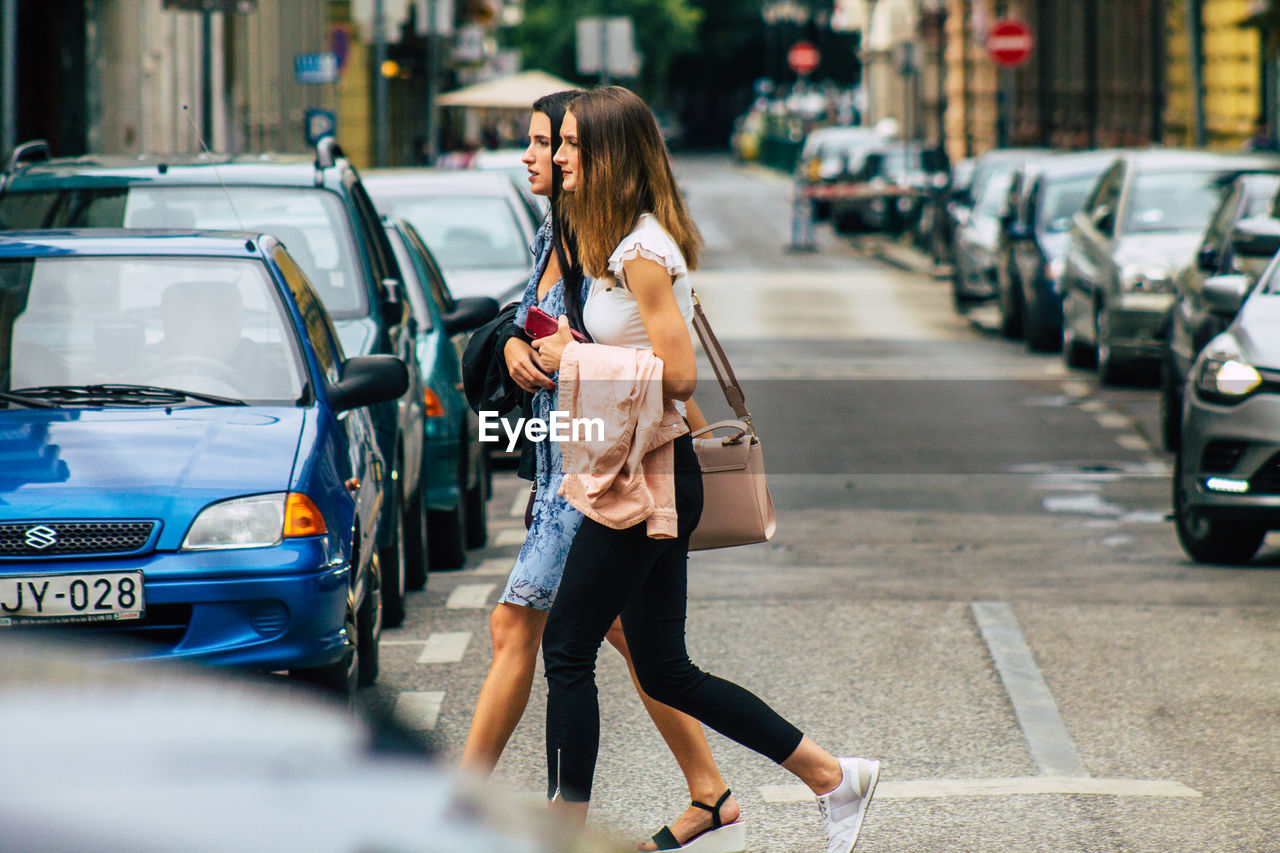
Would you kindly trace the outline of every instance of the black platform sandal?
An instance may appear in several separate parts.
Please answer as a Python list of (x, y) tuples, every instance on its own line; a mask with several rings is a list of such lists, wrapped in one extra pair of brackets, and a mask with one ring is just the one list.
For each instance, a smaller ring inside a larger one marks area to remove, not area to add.
[(696, 835), (682, 846), (675, 837), (669, 826), (664, 826), (652, 836), (652, 841), (657, 844), (657, 851), (681, 850), (693, 853), (745, 853), (745, 827), (741, 819), (728, 824), (723, 823), (720, 816), (720, 809), (731, 795), (731, 790), (726, 790), (713, 807), (698, 801), (691, 801), (691, 806), (711, 812), (713, 826)]

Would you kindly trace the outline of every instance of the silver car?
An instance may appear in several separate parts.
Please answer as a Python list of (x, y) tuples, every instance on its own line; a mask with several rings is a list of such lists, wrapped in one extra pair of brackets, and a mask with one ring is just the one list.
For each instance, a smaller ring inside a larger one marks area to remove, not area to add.
[(1175, 463), (1173, 495), (1177, 533), (1183, 548), (1195, 561), (1234, 564), (1247, 562), (1255, 555), (1269, 529), (1280, 529), (1280, 264), (1274, 259), (1250, 294), (1250, 277), (1237, 274), (1212, 277), (1204, 281), (1203, 298), (1225, 314), (1239, 310), (1230, 326), (1207, 344), (1191, 367), (1184, 392), (1183, 427)]
[(1174, 294), (1173, 281), (1179, 269), (1190, 262), (1225, 189), (1241, 174), (1256, 172), (1280, 172), (1280, 158), (1165, 150), (1124, 151), (1100, 177), (1082, 211), (1075, 215), (1070, 231), (1063, 280), (1063, 352), (1068, 365), (1082, 367), (1094, 362), (1103, 383), (1123, 382), (1139, 366), (1155, 366), (1162, 352), (1162, 331)]

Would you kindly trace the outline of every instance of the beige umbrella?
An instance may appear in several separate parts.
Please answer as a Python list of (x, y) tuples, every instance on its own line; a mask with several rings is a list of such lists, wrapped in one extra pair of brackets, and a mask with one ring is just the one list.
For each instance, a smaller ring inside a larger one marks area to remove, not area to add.
[(532, 70), (464, 87), (441, 95), (438, 100), (439, 105), (458, 107), (528, 109), (534, 101), (543, 96), (554, 92), (577, 88), (574, 84), (542, 71)]

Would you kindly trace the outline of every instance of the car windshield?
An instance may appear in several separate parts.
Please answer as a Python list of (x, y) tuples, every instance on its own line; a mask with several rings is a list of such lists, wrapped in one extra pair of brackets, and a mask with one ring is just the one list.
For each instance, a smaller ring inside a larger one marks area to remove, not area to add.
[(1097, 180), (1096, 175), (1051, 181), (1044, 184), (1039, 204), (1038, 221), (1041, 230), (1048, 233), (1064, 233), (1069, 228), (1074, 214), (1082, 209), (1087, 198)]
[(980, 215), (991, 217), (997, 217), (1002, 213), (1012, 181), (1013, 171), (1010, 169), (991, 174), (982, 189), (981, 195), (978, 199), (975, 212)]
[(305, 379), (294, 336), (289, 330), (277, 292), (260, 260), (191, 257), (110, 257), (0, 259), (0, 390), (11, 391), (44, 386), (125, 385), (157, 386), (260, 403), (293, 403), (301, 397)]
[(1202, 169), (1173, 172), (1149, 172), (1136, 175), (1127, 203), (1123, 231), (1127, 233), (1144, 233), (1190, 231), (1203, 231), (1220, 201), (1224, 189), (1239, 172), (1207, 171)]
[(283, 242), (306, 275), (334, 320), (363, 316), (368, 312), (362, 277), (358, 273), (356, 247), (338, 196), (321, 188), (262, 187), (256, 186), (198, 187), (174, 185), (71, 189), (51, 192), (11, 193), (0, 198), (0, 228), (15, 229), (98, 227), (208, 229), (244, 230), (271, 233)]
[(382, 196), (378, 199), (380, 207), (393, 215), (409, 221), (420, 233), (445, 271), (512, 268), (528, 266), (532, 257), (509, 200), (497, 196), (457, 195)]

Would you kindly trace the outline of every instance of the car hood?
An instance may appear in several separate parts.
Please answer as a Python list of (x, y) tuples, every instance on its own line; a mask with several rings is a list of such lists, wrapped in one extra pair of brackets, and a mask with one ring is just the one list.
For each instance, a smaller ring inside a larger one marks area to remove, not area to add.
[(1249, 362), (1257, 367), (1280, 370), (1280, 301), (1280, 295), (1270, 294), (1256, 294), (1245, 302), (1232, 327), (1232, 333), (1241, 346), (1242, 353)]
[(376, 337), (377, 328), (372, 318), (366, 317), (354, 318), (334, 321), (334, 327), (339, 339), (343, 352), (346, 357), (365, 355), (372, 353)]
[(1156, 234), (1136, 234), (1123, 236), (1119, 239), (1114, 255), (1118, 265), (1141, 265), (1167, 268), (1172, 274), (1191, 260), (1195, 253), (1202, 234), (1198, 232), (1163, 232)]
[(0, 519), (91, 518), (131, 518), (190, 519), (204, 505), (223, 498), (288, 490), (307, 410), (290, 407), (196, 407), (186, 408), (110, 409), (0, 410)]
[(530, 270), (525, 267), (509, 267), (505, 268), (450, 270), (446, 276), (450, 291), (455, 298), (486, 296), (496, 299), (500, 305), (504, 305), (518, 298), (522, 295), (530, 275)]

